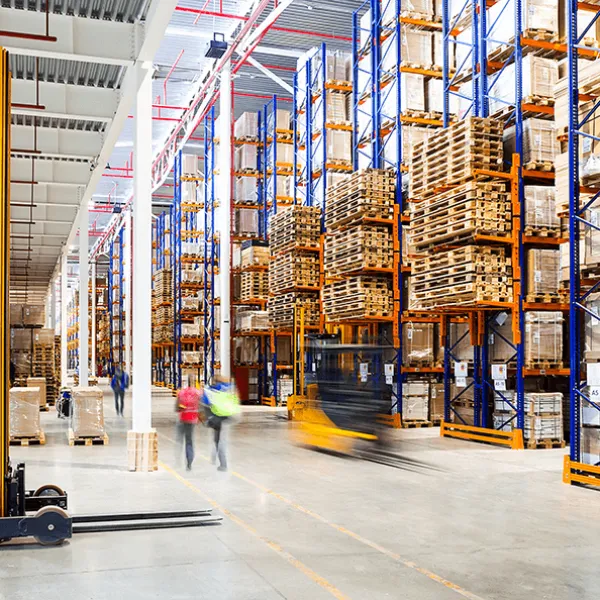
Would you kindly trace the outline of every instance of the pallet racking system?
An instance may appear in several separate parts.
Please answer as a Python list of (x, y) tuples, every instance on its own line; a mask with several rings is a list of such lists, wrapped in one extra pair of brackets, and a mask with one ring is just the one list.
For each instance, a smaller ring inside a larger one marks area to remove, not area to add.
[(124, 304), (123, 291), (124, 227), (121, 227), (109, 244), (108, 298), (108, 309), (110, 328), (110, 334), (109, 373), (114, 372), (114, 368), (119, 364), (124, 369)]
[[(561, 363), (549, 365), (529, 366), (525, 364), (525, 346), (526, 314), (530, 311), (565, 312), (569, 307), (555, 298), (526, 302), (527, 252), (534, 248), (557, 248), (565, 239), (524, 234), (526, 203), (524, 189), (526, 184), (553, 185), (554, 171), (538, 170), (536, 166), (522, 165), (524, 154), (524, 120), (530, 117), (552, 118), (554, 107), (523, 97), (523, 56), (526, 48), (529, 56), (541, 55), (555, 57), (566, 50), (566, 46), (544, 39), (533, 39), (532, 33), (524, 28), (524, 4), (519, 0), (502, 0), (493, 4), (495, 14), (490, 18), (491, 5), (475, 0), (466, 0), (456, 15), (450, 15), (450, 3), (444, 0), (443, 9), (444, 64), (443, 69), (444, 95), (444, 127), (450, 124), (449, 101), (456, 96), (463, 105), (463, 117), (468, 115), (489, 117), (491, 105), (507, 107), (499, 115), (515, 129), (513, 151), (510, 172), (484, 174), (510, 180), (513, 198), (513, 235), (510, 241), (514, 267), (514, 302), (510, 312), (512, 323), (512, 339), (507, 339), (497, 329), (498, 311), (490, 310), (476, 311), (469, 314), (469, 333), (473, 347), (474, 427), (456, 427), (443, 429), (442, 435), (519, 446), (513, 437), (498, 432), (513, 428), (518, 436), (525, 428), (524, 398), (526, 377), (546, 378), (568, 376), (569, 370)], [(510, 399), (492, 378), (489, 342), (495, 336), (499, 336), (514, 349), (514, 355), (507, 363), (514, 363), (515, 399)], [(445, 345), (444, 374), (446, 393), (445, 420), (449, 421), (457, 397), (451, 395), (453, 346), (447, 336)], [(488, 421), (489, 401), (500, 400), (511, 407), (512, 413), (494, 429)], [(465, 48), (465, 55), (454, 74), (450, 72), (448, 60), (451, 47)], [(514, 71), (513, 94), (507, 97), (506, 90), (498, 90), (502, 75), (509, 68)], [(513, 28), (505, 26), (512, 17)]]
[[(600, 196), (600, 189), (595, 182), (582, 182), (583, 170), (580, 143), (597, 144), (598, 139), (586, 129), (586, 123), (592, 123), (598, 115), (597, 111), (599, 106), (596, 95), (591, 95), (580, 89), (581, 57), (591, 54), (589, 48), (583, 44), (584, 37), (600, 16), (600, 9), (597, 5), (569, 0), (567, 4), (568, 102), (568, 177), (569, 209), (568, 213), (569, 233), (569, 267), (570, 299), (569, 327), (570, 333), (569, 356), (572, 367), (570, 374), (570, 453), (565, 457), (563, 481), (570, 484), (600, 485), (600, 469), (595, 439), (600, 431), (597, 427), (583, 427), (584, 422), (589, 425), (597, 422), (600, 405), (597, 400), (598, 389), (597, 366), (595, 356), (587, 357), (585, 353), (587, 331), (584, 327), (597, 325), (599, 318), (597, 310), (591, 302), (600, 286), (600, 280), (595, 272), (585, 272), (579, 244), (585, 237), (599, 230), (591, 211), (598, 206), (597, 201)], [(579, 19), (585, 11), (592, 18), (582, 32)], [(584, 444), (584, 436), (590, 436), (590, 443)]]

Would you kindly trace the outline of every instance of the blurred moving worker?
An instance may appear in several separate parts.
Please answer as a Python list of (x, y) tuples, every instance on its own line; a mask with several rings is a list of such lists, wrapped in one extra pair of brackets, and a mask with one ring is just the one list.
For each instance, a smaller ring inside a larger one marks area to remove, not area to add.
[(214, 465), (219, 460), (218, 471), (227, 471), (227, 444), (225, 426), (233, 421), (240, 414), (240, 403), (234, 383), (229, 379), (219, 376), (215, 376), (213, 385), (205, 388), (204, 401), (207, 414), (207, 426), (214, 430), (214, 446), (211, 457), (211, 461)]
[(117, 365), (111, 380), (111, 387), (114, 393), (115, 399), (115, 407), (117, 415), (123, 417), (125, 391), (129, 386), (129, 375), (123, 371), (120, 365)]
[(179, 425), (180, 437), (184, 442), (185, 446), (186, 466), (187, 470), (191, 470), (194, 458), (194, 430), (199, 420), (199, 414), (202, 391), (197, 388), (189, 381), (187, 387), (183, 388), (178, 392), (177, 399), (177, 410), (179, 413)]

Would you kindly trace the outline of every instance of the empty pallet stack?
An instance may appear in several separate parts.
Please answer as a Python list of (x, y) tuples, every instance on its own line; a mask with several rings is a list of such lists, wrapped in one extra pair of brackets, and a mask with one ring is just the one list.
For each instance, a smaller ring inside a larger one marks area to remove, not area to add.
[(270, 295), (268, 303), (269, 316), (272, 326), (278, 329), (292, 329), (294, 320), (294, 306), (304, 307), (304, 322), (307, 327), (320, 327), (320, 307), (319, 296), (321, 283), (320, 264), (320, 231), (321, 213), (320, 208), (295, 205), (279, 211), (271, 220), (270, 233), (271, 264), (269, 271), (269, 281)]
[(472, 308), (492, 304), (509, 305), (513, 301), (511, 258), (510, 249), (502, 245), (490, 245), (484, 242), (492, 239), (496, 242), (504, 240), (509, 244), (512, 240), (512, 214), (510, 193), (505, 181), (492, 179), (476, 179), (477, 169), (498, 170), (502, 168), (502, 124), (492, 119), (472, 117), (439, 132), (413, 147), (410, 193), (411, 201), (411, 242), (418, 257), (413, 260), (409, 296), (409, 310), (420, 310), (463, 307)]
[(328, 193), (325, 221), (328, 233), (325, 246), (325, 273), (327, 282), (323, 289), (323, 311), (329, 322), (334, 323), (358, 320), (391, 320), (394, 313), (393, 279), (395, 240), (394, 204), (395, 200), (395, 175), (393, 171), (368, 169), (354, 173), (351, 177), (332, 187)]

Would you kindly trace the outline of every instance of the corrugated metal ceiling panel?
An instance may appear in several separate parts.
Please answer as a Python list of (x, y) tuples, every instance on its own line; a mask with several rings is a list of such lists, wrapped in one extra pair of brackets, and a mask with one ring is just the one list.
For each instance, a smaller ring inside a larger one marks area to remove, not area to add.
[[(49, 0), (49, 11), (54, 14), (83, 17), (97, 19), (125, 22), (132, 22), (144, 16), (148, 6), (148, 0)], [(42, 12), (46, 10), (46, 0), (0, 0), (0, 6), (10, 8)]]

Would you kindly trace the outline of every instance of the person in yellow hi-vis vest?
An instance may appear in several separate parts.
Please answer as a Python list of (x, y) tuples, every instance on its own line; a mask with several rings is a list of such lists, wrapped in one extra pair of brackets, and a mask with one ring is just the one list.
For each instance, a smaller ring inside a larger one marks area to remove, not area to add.
[(225, 426), (236, 418), (241, 411), (239, 399), (235, 385), (231, 380), (215, 375), (213, 384), (204, 388), (204, 404), (207, 415), (207, 426), (214, 430), (214, 447), (212, 452), (211, 461), (214, 465), (219, 460), (218, 471), (227, 471), (227, 444)]

